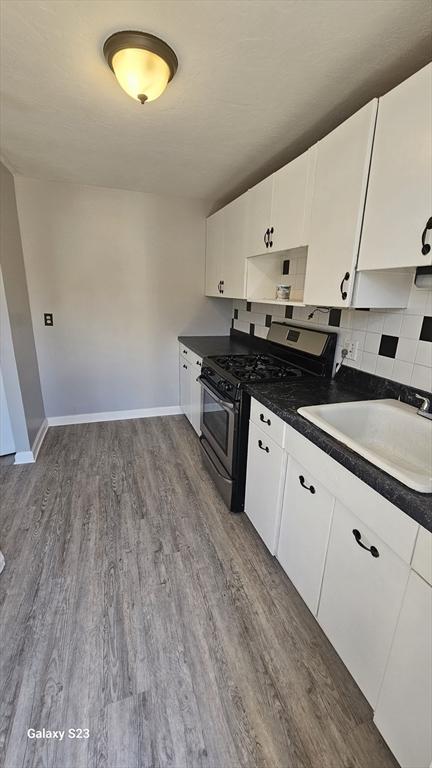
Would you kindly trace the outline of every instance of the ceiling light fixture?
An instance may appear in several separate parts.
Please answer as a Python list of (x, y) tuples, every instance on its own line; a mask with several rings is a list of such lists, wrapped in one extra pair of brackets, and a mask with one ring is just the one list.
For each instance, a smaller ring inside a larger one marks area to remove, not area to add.
[(178, 65), (178, 59), (171, 47), (162, 40), (151, 34), (138, 31), (120, 31), (110, 36), (104, 43), (103, 51), (108, 64), (115, 75), (120, 85), (126, 93), (143, 104), (147, 101), (153, 101), (161, 95), (176, 73)]

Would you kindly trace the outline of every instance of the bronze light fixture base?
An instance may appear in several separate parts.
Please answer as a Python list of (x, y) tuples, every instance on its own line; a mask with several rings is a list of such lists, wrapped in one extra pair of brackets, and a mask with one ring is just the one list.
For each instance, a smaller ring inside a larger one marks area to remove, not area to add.
[[(154, 54), (162, 59), (166, 64), (169, 70), (168, 83), (173, 79), (178, 67), (178, 60), (176, 54), (169, 45), (159, 38), (149, 33), (138, 31), (127, 30), (117, 32), (108, 37), (103, 46), (103, 52), (110, 69), (116, 74), (113, 64), (113, 57), (120, 51), (127, 49), (140, 49)], [(145, 103), (148, 98), (146, 94), (140, 93), (135, 96), (141, 103)]]

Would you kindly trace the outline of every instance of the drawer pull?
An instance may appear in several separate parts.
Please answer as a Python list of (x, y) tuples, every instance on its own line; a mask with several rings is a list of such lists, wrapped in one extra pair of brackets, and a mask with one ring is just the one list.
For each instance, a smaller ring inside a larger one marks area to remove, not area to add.
[(185, 364), (183, 364), (183, 368), (186, 369), (187, 369), (187, 365)]
[(269, 427), (271, 424), (271, 420), (264, 417), (264, 414), (261, 413), (260, 416), (260, 421), (266, 423)]
[(309, 491), (311, 492), (309, 493), (315, 494), (315, 488), (313, 485), (307, 486), (309, 485), (306, 485), (304, 476), (300, 474), (299, 479), (300, 483), (302, 487)]
[(197, 360), (196, 363), (197, 365), (201, 367), (202, 363), (201, 362)]
[(261, 439), (258, 440), (258, 445), (260, 449), (266, 451), (264, 452), (269, 453), (270, 451), (269, 447), (268, 446), (264, 446)]
[(185, 349), (183, 349), (183, 353), (186, 354), (187, 354), (187, 350)]
[(353, 529), (352, 533), (353, 533), (355, 539), (359, 546), (368, 551), (369, 551), (374, 558), (378, 558), (379, 557), (379, 553), (378, 549), (374, 546), (368, 547), (364, 544), (362, 543), (361, 538), (361, 534), (359, 530), (357, 529)]

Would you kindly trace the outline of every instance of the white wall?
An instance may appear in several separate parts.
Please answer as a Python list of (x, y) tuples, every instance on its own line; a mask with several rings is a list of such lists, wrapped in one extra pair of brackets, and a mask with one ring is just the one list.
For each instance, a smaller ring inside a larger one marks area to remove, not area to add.
[[(226, 334), (229, 329), (232, 303), (203, 297), (205, 254), (205, 208), (200, 202), (133, 192), (16, 177), (15, 182), (21, 231), (44, 402), (47, 416), (57, 416), (178, 405), (178, 383), (177, 334)], [(54, 327), (44, 327), (43, 312), (54, 313)]]
[[(3, 163), (0, 163), (0, 257), (4, 293), (1, 298), (4, 305), (1, 310), (5, 328), (2, 332), (2, 366), (6, 395), (11, 413), (12, 425), (17, 451), (28, 450), (24, 446), (28, 441), (31, 447), (45, 419), (44, 410), (29, 300), (18, 217), (13, 176)], [(22, 422), (22, 407), (24, 414), (24, 426)]]
[[(0, 267), (0, 364), (9, 414), (12, 428), (15, 450), (20, 453), (30, 451), (31, 447), (22, 396), (16, 361), (4, 286), (3, 275)], [(0, 417), (3, 421), (4, 415), (2, 410)]]

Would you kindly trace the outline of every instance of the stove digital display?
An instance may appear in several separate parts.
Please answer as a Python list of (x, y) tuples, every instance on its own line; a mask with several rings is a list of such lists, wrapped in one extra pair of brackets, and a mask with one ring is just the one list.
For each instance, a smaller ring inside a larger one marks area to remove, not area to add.
[(293, 330), (289, 330), (286, 337), (288, 341), (297, 342), (300, 336), (300, 332), (298, 331)]

